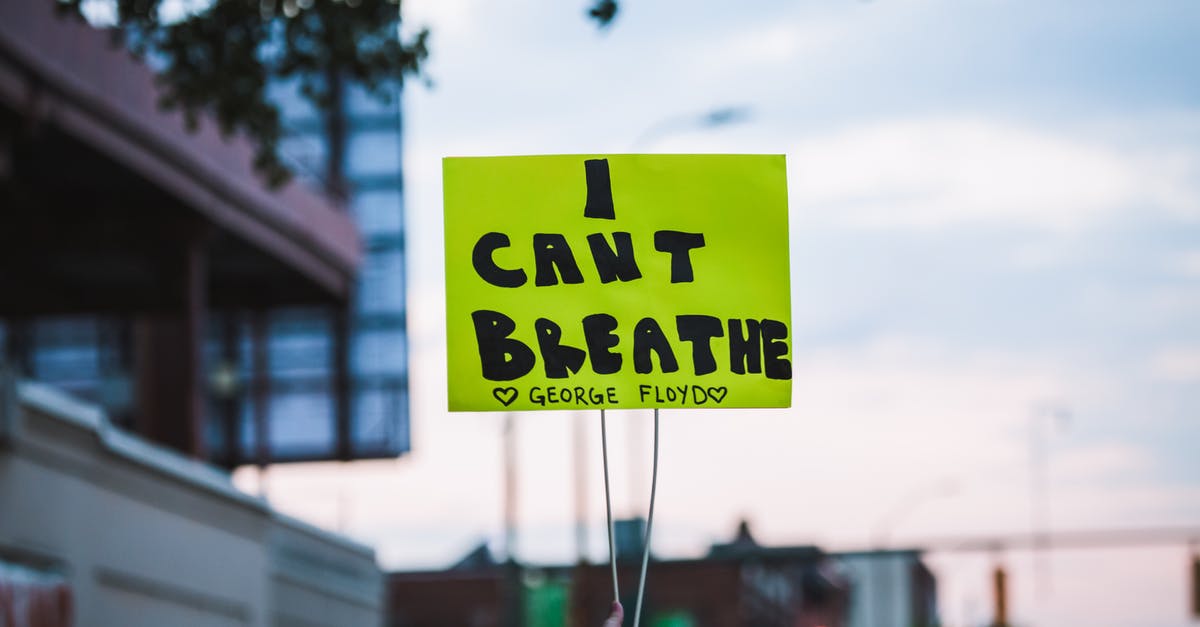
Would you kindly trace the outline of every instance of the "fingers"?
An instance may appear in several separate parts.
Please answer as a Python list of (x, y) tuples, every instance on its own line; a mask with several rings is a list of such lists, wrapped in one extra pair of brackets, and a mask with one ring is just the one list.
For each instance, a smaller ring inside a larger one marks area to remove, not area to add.
[(612, 605), (611, 614), (604, 622), (602, 627), (621, 627), (624, 616), (623, 608), (619, 602), (614, 601)]

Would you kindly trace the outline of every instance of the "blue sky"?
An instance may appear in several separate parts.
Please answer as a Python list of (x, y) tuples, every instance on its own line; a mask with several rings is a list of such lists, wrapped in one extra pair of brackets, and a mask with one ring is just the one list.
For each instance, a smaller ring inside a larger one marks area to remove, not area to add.
[[(665, 120), (681, 121), (644, 148), (653, 152), (759, 152), (788, 154), (791, 215), (795, 397), (790, 411), (665, 413), (657, 552), (687, 556), (728, 535), (744, 515), (764, 542), (862, 546), (897, 501), (947, 479), (959, 487), (954, 495), (923, 502), (889, 532), (894, 541), (950, 534), (1019, 533), (1030, 529), (1029, 431), (1033, 423), (1045, 431), (1052, 526), (1067, 529), (1200, 523), (1200, 77), (1199, 3), (1193, 1), (841, 0), (736, 3), (626, 0), (611, 31), (599, 32), (583, 18), (583, 3), (542, 0), (495, 2), (408, 0), (406, 21), (432, 27), (431, 90), (414, 85), (406, 95), (406, 149), (414, 454), (395, 462), (281, 468), (271, 473), (272, 498), (286, 510), (344, 528), (376, 545), (385, 564), (398, 567), (445, 566), (481, 538), (497, 539), (500, 528), (500, 415), (446, 414), (440, 160), (449, 155), (628, 152), (640, 136)], [(1184, 625), (1184, 547), (1055, 556), (1055, 595), (1042, 600), (1031, 593), (1028, 554), (1012, 553), (1015, 616), (1022, 624)], [(541, 562), (571, 557), (570, 415), (547, 412), (520, 416), (522, 556)], [(977, 625), (987, 616), (986, 557), (933, 556), (943, 591), (943, 618), (953, 625)], [(646, 429), (645, 417), (620, 414), (612, 425), (617, 510), (641, 507), (627, 473), (649, 469), (626, 453), (648, 454), (648, 441), (629, 438), (628, 428)], [(593, 557), (603, 557), (603, 507), (593, 420), (590, 489)], [(748, 121), (719, 128), (688, 127), (687, 117), (730, 104), (751, 108)], [(1039, 408), (1048, 404), (1071, 410), (1067, 425), (1053, 429)], [(1115, 587), (1135, 587), (1138, 595), (1102, 597)]]

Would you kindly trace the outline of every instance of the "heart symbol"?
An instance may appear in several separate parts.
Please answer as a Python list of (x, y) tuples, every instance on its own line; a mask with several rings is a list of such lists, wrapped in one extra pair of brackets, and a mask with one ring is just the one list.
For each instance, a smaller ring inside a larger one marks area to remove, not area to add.
[(494, 397), (506, 407), (515, 401), (518, 395), (518, 389), (511, 387), (500, 387), (498, 388), (494, 388), (492, 393)]
[(719, 387), (713, 387), (707, 388), (707, 393), (709, 397), (719, 403), (723, 401), (727, 394), (727, 389), (724, 385)]

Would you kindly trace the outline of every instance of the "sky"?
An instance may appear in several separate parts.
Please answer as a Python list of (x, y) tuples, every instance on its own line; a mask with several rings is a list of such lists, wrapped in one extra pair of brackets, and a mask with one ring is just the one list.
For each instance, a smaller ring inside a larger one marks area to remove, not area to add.
[[(584, 17), (585, 3), (555, 0), (407, 0), (405, 27), (432, 29), (427, 87), (413, 81), (405, 97), (405, 156), (413, 452), (397, 460), (277, 467), (268, 471), (267, 493), (279, 508), (371, 543), (386, 568), (444, 568), (484, 539), (502, 549), (502, 414), (447, 413), (440, 159), (444, 156), (585, 153), (782, 153), (787, 155), (791, 243), (793, 398), (790, 410), (664, 411), (653, 549), (661, 556), (693, 556), (730, 537), (741, 518), (765, 544), (814, 544), (833, 550), (955, 536), (1028, 534), (1033, 517), (1032, 441), (1045, 450), (1046, 519), (1052, 530), (1200, 525), (1200, 74), (1200, 2), (1178, 1), (880, 0), (709, 2), (625, 0), (612, 27), (602, 32)], [(1186, 545), (1053, 552), (1045, 578), (1036, 578), (1030, 553), (931, 554), (946, 625), (981, 625), (989, 616), (988, 572), (998, 560), (1009, 567), (1016, 624), (1187, 626)], [(598, 414), (543, 412), (517, 415), (519, 557), (534, 562), (565, 562), (574, 556), (572, 427), (586, 427), (590, 557), (606, 559)], [(615, 509), (621, 517), (645, 510), (649, 482), (650, 412), (615, 412), (609, 428)], [(715, 128), (696, 123), (700, 115), (721, 107), (745, 107), (745, 119)], [(255, 476), (243, 471), (238, 484), (257, 490)]]

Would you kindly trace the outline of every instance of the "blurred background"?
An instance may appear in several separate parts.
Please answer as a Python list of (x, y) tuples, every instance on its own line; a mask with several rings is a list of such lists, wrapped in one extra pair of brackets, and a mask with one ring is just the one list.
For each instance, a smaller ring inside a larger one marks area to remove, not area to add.
[[(447, 413), (440, 170), (443, 156), (584, 153), (786, 153), (789, 173), (794, 397), (790, 410), (665, 411), (645, 625), (1185, 626), (1200, 623), (1200, 254), (1200, 4), (1186, 0), (1056, 2), (917, 0), (513, 2), (162, 2), (153, 24), (104, 1), (58, 2), (0, 2), (0, 280), (6, 374), (0, 428), (0, 625), (600, 625), (611, 599), (597, 412)], [(631, 606), (650, 486), (651, 413), (610, 412), (609, 448), (624, 601)], [(287, 50), (315, 50), (313, 67), (258, 83), (232, 80), (238, 49), (271, 63)], [(338, 36), (358, 38), (363, 66), (319, 63)], [(151, 42), (139, 61), (109, 44), (123, 24), (128, 48)], [(277, 128), (255, 106), (260, 100), (279, 108)], [(176, 111), (160, 108), (162, 94), (177, 93)]]

